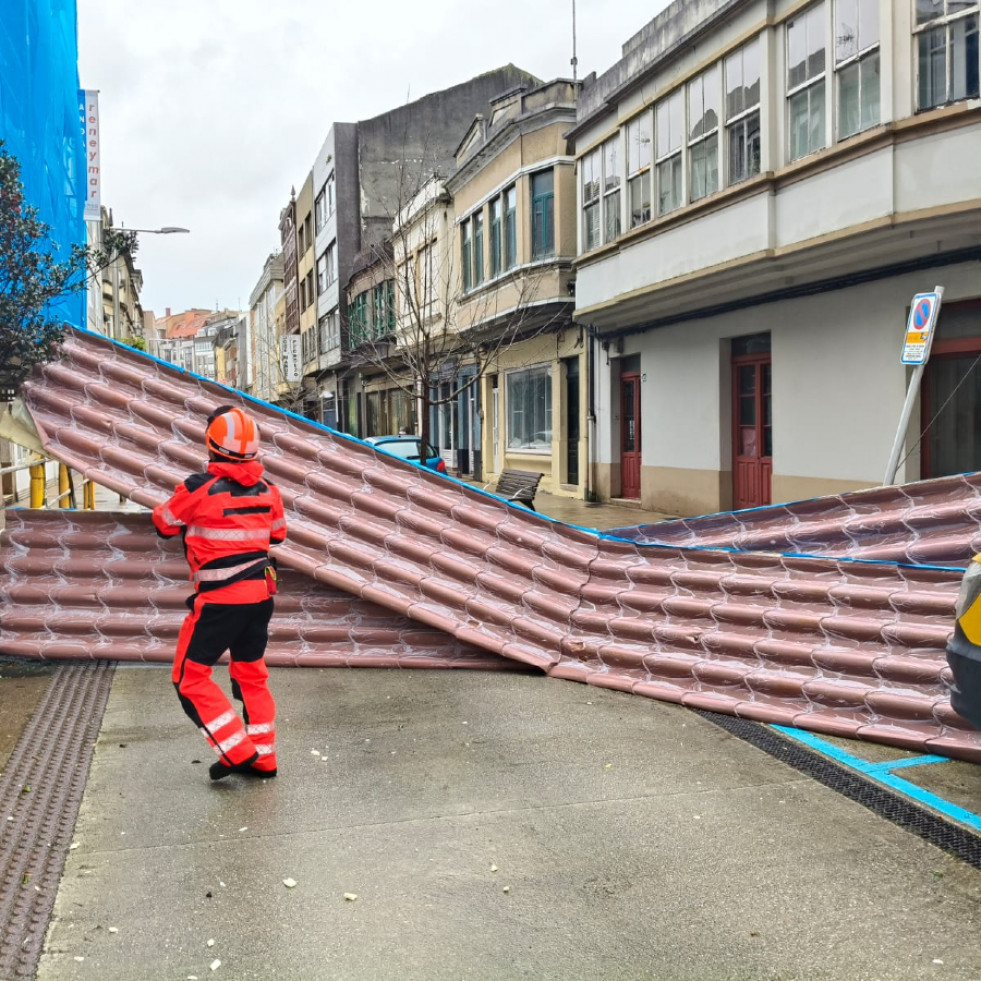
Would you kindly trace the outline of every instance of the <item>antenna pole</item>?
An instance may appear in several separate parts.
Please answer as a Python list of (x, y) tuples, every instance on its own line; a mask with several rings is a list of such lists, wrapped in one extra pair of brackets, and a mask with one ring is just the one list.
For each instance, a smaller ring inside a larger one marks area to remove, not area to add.
[(572, 69), (573, 81), (577, 82), (577, 67), (578, 63), (577, 54), (576, 14), (576, 0), (572, 0), (572, 39), (573, 45), (571, 63)]

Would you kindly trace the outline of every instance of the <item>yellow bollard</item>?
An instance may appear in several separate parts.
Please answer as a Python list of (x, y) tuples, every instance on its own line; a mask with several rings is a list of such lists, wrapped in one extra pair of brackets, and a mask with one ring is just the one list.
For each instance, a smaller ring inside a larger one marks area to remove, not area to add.
[(45, 497), (46, 479), (44, 462), (34, 464), (30, 465), (30, 507), (34, 509), (43, 509), (45, 506)]
[(67, 466), (63, 464), (59, 464), (59, 497), (58, 504), (60, 508), (66, 509), (71, 507), (70, 496), (70, 491), (71, 487), (69, 473)]
[(91, 480), (84, 482), (83, 489), (83, 507), (87, 510), (94, 510), (96, 506), (95, 503), (95, 484)]

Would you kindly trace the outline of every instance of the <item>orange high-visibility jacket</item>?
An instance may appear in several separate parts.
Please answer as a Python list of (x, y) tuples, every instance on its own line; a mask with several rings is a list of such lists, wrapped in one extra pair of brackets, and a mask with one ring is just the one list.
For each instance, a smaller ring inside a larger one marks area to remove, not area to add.
[(211, 602), (254, 602), (267, 598), (266, 569), (270, 562), (269, 547), (286, 539), (286, 523), (279, 489), (263, 476), (263, 464), (254, 460), (241, 463), (209, 462), (206, 473), (192, 474), (178, 486), (170, 500), (154, 509), (152, 518), (159, 535), (169, 537), (183, 533), (185, 553), (190, 567), (190, 577), (198, 593), (207, 593)]

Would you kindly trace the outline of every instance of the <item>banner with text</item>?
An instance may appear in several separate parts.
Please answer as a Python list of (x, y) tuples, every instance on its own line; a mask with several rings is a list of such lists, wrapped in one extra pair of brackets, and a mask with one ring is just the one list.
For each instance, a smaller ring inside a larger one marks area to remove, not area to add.
[(301, 380), (301, 337), (297, 334), (291, 334), (281, 337), (281, 368), (283, 380), (288, 383), (295, 383)]
[(101, 217), (101, 174), (99, 122), (98, 90), (79, 90), (79, 114), (85, 152), (85, 194), (84, 221), (98, 221)]

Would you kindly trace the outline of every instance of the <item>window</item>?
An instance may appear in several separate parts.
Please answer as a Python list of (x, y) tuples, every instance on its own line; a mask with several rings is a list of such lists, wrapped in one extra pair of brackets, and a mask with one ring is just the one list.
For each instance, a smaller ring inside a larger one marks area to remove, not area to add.
[(471, 290), (473, 286), (472, 265), (472, 228), (469, 219), (462, 223), (461, 228), (461, 263), (463, 288), (464, 292)]
[(350, 344), (352, 348), (370, 339), (370, 316), (368, 300), (368, 291), (364, 291), (355, 297), (350, 307), (348, 316)]
[(690, 200), (695, 201), (719, 190), (719, 122), (721, 102), (720, 74), (718, 65), (714, 65), (691, 82), (688, 87), (689, 117)]
[(735, 184), (760, 173), (761, 155), (760, 116), (760, 44), (758, 39), (751, 42), (728, 57), (725, 63), (727, 178), (729, 184)]
[(583, 219), (583, 252), (588, 251), (598, 245), (600, 241), (600, 188), (601, 164), (600, 151), (597, 149), (583, 157), (581, 174)]
[(321, 295), (325, 292), (328, 284), (327, 273), (328, 266), (327, 261), (327, 255), (326, 253), (317, 260), (317, 280), (318, 294)]
[(325, 196), (326, 218), (334, 213), (336, 204), (336, 196), (335, 192), (336, 188), (334, 171), (328, 176), (324, 190)]
[(313, 329), (304, 331), (301, 335), (302, 360), (304, 364), (314, 360), (318, 356), (317, 345), (317, 331)]
[(811, 8), (787, 24), (788, 73), (789, 157), (794, 161), (826, 146), (825, 110), (826, 32), (824, 3)]
[(657, 105), (655, 114), (656, 130), (656, 166), (658, 214), (665, 214), (679, 207), (682, 201), (682, 151), (683, 115), (682, 94), (680, 90)]
[(651, 170), (653, 131), (653, 117), (651, 111), (647, 111), (627, 124), (626, 131), (627, 192), (630, 228), (635, 227), (649, 220), (651, 216)]
[(330, 351), (339, 349), (341, 343), (339, 314), (336, 308), (319, 319), (318, 329), (319, 333), (319, 349), (322, 354)]
[(392, 280), (388, 280), (374, 286), (372, 293), (373, 319), (376, 337), (381, 337), (395, 328), (394, 305), (394, 284)]
[(473, 260), (473, 281), (475, 286), (480, 285), (484, 279), (484, 221), (482, 211), (478, 211), (472, 216)]
[(326, 189), (320, 192), (316, 199), (315, 206), (315, 223), (316, 233), (319, 234), (325, 226), (328, 215), (326, 200)]
[(603, 208), (604, 218), (603, 225), (604, 231), (603, 242), (610, 242), (617, 238), (621, 231), (620, 190), (621, 181), (620, 166), (620, 135), (618, 134), (602, 146), (603, 172)]
[(979, 97), (979, 3), (974, 0), (916, 0), (916, 37), (918, 60), (918, 108), (922, 110), (932, 108), (948, 102)]
[(517, 246), (516, 187), (513, 185), (504, 192), (504, 249), (505, 269), (513, 269), (517, 264)]
[(879, 0), (835, 0), (835, 48), (838, 139), (844, 139), (878, 124), (880, 120)]
[(337, 259), (337, 245), (335, 241), (328, 246), (324, 254), (326, 262), (326, 285), (329, 286), (335, 282), (338, 276)]
[(492, 278), (500, 274), (502, 267), (502, 259), (501, 216), (502, 202), (501, 198), (494, 198), (489, 203), (489, 238), (490, 260), (490, 274)]
[(531, 175), (532, 210), (532, 257), (536, 259), (554, 255), (555, 250), (554, 231), (554, 172), (550, 169)]
[(507, 404), (508, 448), (551, 453), (552, 425), (551, 371), (547, 365), (513, 372), (507, 375)]
[(313, 270), (310, 270), (305, 278), (306, 282), (306, 289), (307, 301), (306, 306), (309, 306), (314, 303), (316, 298), (314, 278), (314, 274)]

